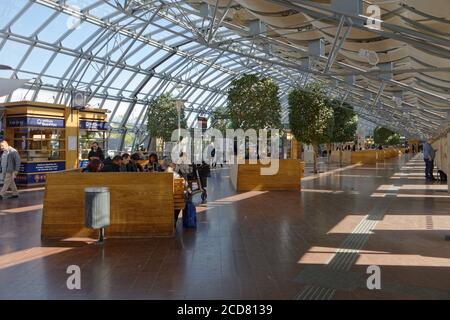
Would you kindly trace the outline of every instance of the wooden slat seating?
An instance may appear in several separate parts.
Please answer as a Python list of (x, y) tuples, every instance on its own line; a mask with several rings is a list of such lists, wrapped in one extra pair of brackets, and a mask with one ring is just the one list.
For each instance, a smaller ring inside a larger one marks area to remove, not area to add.
[(174, 181), (173, 185), (174, 191), (174, 209), (177, 210), (183, 210), (185, 207), (185, 182), (183, 178), (175, 178)]
[(230, 172), (232, 182), (237, 191), (261, 191), (284, 190), (288, 190), (301, 191), (301, 179), (304, 175), (304, 163), (298, 160), (293, 159), (289, 160), (279, 160), (279, 171), (274, 175), (261, 175), (261, 167), (269, 167), (258, 164), (246, 164), (232, 165)]
[[(175, 205), (173, 173), (155, 173), (151, 174), (133, 173), (79, 173), (70, 172), (66, 173), (48, 173), (44, 201), (42, 229), (42, 237), (47, 238), (96, 237), (98, 232), (84, 227), (85, 196), (84, 191), (86, 187), (108, 187), (111, 195), (111, 224), (105, 231), (107, 237), (151, 237), (160, 236), (169, 237), (174, 235), (174, 209)], [(177, 202), (178, 208), (181, 203)]]

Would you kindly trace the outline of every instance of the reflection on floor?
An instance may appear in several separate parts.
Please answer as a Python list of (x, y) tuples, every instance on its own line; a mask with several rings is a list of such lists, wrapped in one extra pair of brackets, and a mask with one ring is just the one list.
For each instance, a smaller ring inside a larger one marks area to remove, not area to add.
[[(117, 240), (109, 239), (103, 247), (80, 239), (69, 239), (65, 241), (40, 241), (42, 190), (23, 191), (21, 198), (0, 202), (0, 299), (31, 299), (85, 299), (127, 298), (144, 299), (396, 299), (450, 298), (450, 242), (444, 240), (444, 236), (450, 232), (450, 199), (445, 186), (437, 183), (426, 183), (421, 175), (423, 160), (402, 158), (371, 166), (328, 167), (323, 163), (321, 170), (327, 172), (305, 178), (301, 194), (294, 192), (249, 192), (236, 195), (232, 190), (226, 169), (214, 170), (209, 187), (210, 201), (207, 206), (198, 208), (198, 230), (185, 230), (178, 224), (176, 239)], [(67, 269), (69, 265), (78, 265), (81, 269), (81, 290), (67, 290)], [(367, 268), (370, 264), (381, 267), (381, 290), (368, 290), (367, 285)]]

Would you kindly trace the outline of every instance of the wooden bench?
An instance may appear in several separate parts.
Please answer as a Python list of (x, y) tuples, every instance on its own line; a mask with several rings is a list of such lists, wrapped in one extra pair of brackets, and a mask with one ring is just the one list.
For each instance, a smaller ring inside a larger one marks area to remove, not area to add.
[(86, 187), (108, 187), (111, 195), (111, 224), (106, 230), (106, 237), (152, 237), (159, 236), (170, 237), (174, 235), (174, 210), (182, 206), (180, 197), (179, 182), (174, 182), (173, 173), (89, 173), (66, 172), (64, 173), (48, 173), (44, 201), (42, 229), (42, 237), (47, 238), (96, 237), (98, 232), (84, 227), (85, 196), (84, 191)]
[(174, 198), (174, 209), (177, 210), (183, 210), (185, 206), (185, 182), (183, 178), (177, 178), (173, 180)]

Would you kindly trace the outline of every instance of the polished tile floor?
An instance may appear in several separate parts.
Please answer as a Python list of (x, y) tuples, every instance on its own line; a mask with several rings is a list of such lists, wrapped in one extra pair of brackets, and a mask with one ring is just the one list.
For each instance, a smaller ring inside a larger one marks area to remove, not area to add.
[[(217, 169), (210, 180), (208, 206), (198, 206), (198, 230), (184, 230), (179, 222), (175, 239), (109, 240), (101, 247), (83, 239), (68, 239), (64, 241), (40, 241), (40, 231), (43, 190), (39, 189), (22, 191), (21, 198), (0, 202), (0, 299), (275, 299), (450, 299), (450, 242), (443, 239), (450, 231), (450, 196), (445, 185), (426, 182), (423, 177), (423, 160), (403, 157), (370, 166), (329, 167), (323, 162), (320, 175), (311, 175), (309, 167), (302, 183), (303, 192), (248, 192), (237, 194), (232, 191), (227, 169)], [(81, 290), (67, 290), (67, 267), (75, 264), (81, 268)], [(381, 289), (368, 290), (367, 285), (367, 268), (372, 265), (379, 266)]]

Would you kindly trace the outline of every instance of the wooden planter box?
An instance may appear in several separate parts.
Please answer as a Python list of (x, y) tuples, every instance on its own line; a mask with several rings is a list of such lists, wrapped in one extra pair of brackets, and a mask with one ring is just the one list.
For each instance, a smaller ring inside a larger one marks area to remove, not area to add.
[(378, 162), (383, 161), (386, 159), (391, 159), (396, 157), (400, 154), (400, 150), (396, 148), (388, 148), (381, 150), (368, 150), (356, 151), (351, 153), (351, 163), (354, 164), (358, 163), (369, 164), (374, 164)]
[(351, 162), (351, 156), (352, 152), (350, 151), (333, 151), (331, 152), (330, 161), (332, 163), (338, 163), (342, 162), (342, 164), (350, 164)]
[[(385, 154), (382, 152), (378, 152), (378, 150), (364, 150), (360, 151), (356, 151), (351, 153), (351, 163), (354, 164), (360, 163), (367, 164), (375, 164), (380, 158), (380, 157)], [(384, 155), (383, 158), (384, 160)]]
[(263, 191), (282, 190), (301, 191), (301, 179), (304, 175), (304, 163), (298, 160), (291, 159), (289, 160), (279, 160), (279, 171), (274, 175), (261, 175), (261, 168), (268, 167), (260, 164), (239, 164), (230, 166), (230, 177), (233, 185), (238, 192), (245, 191)]

